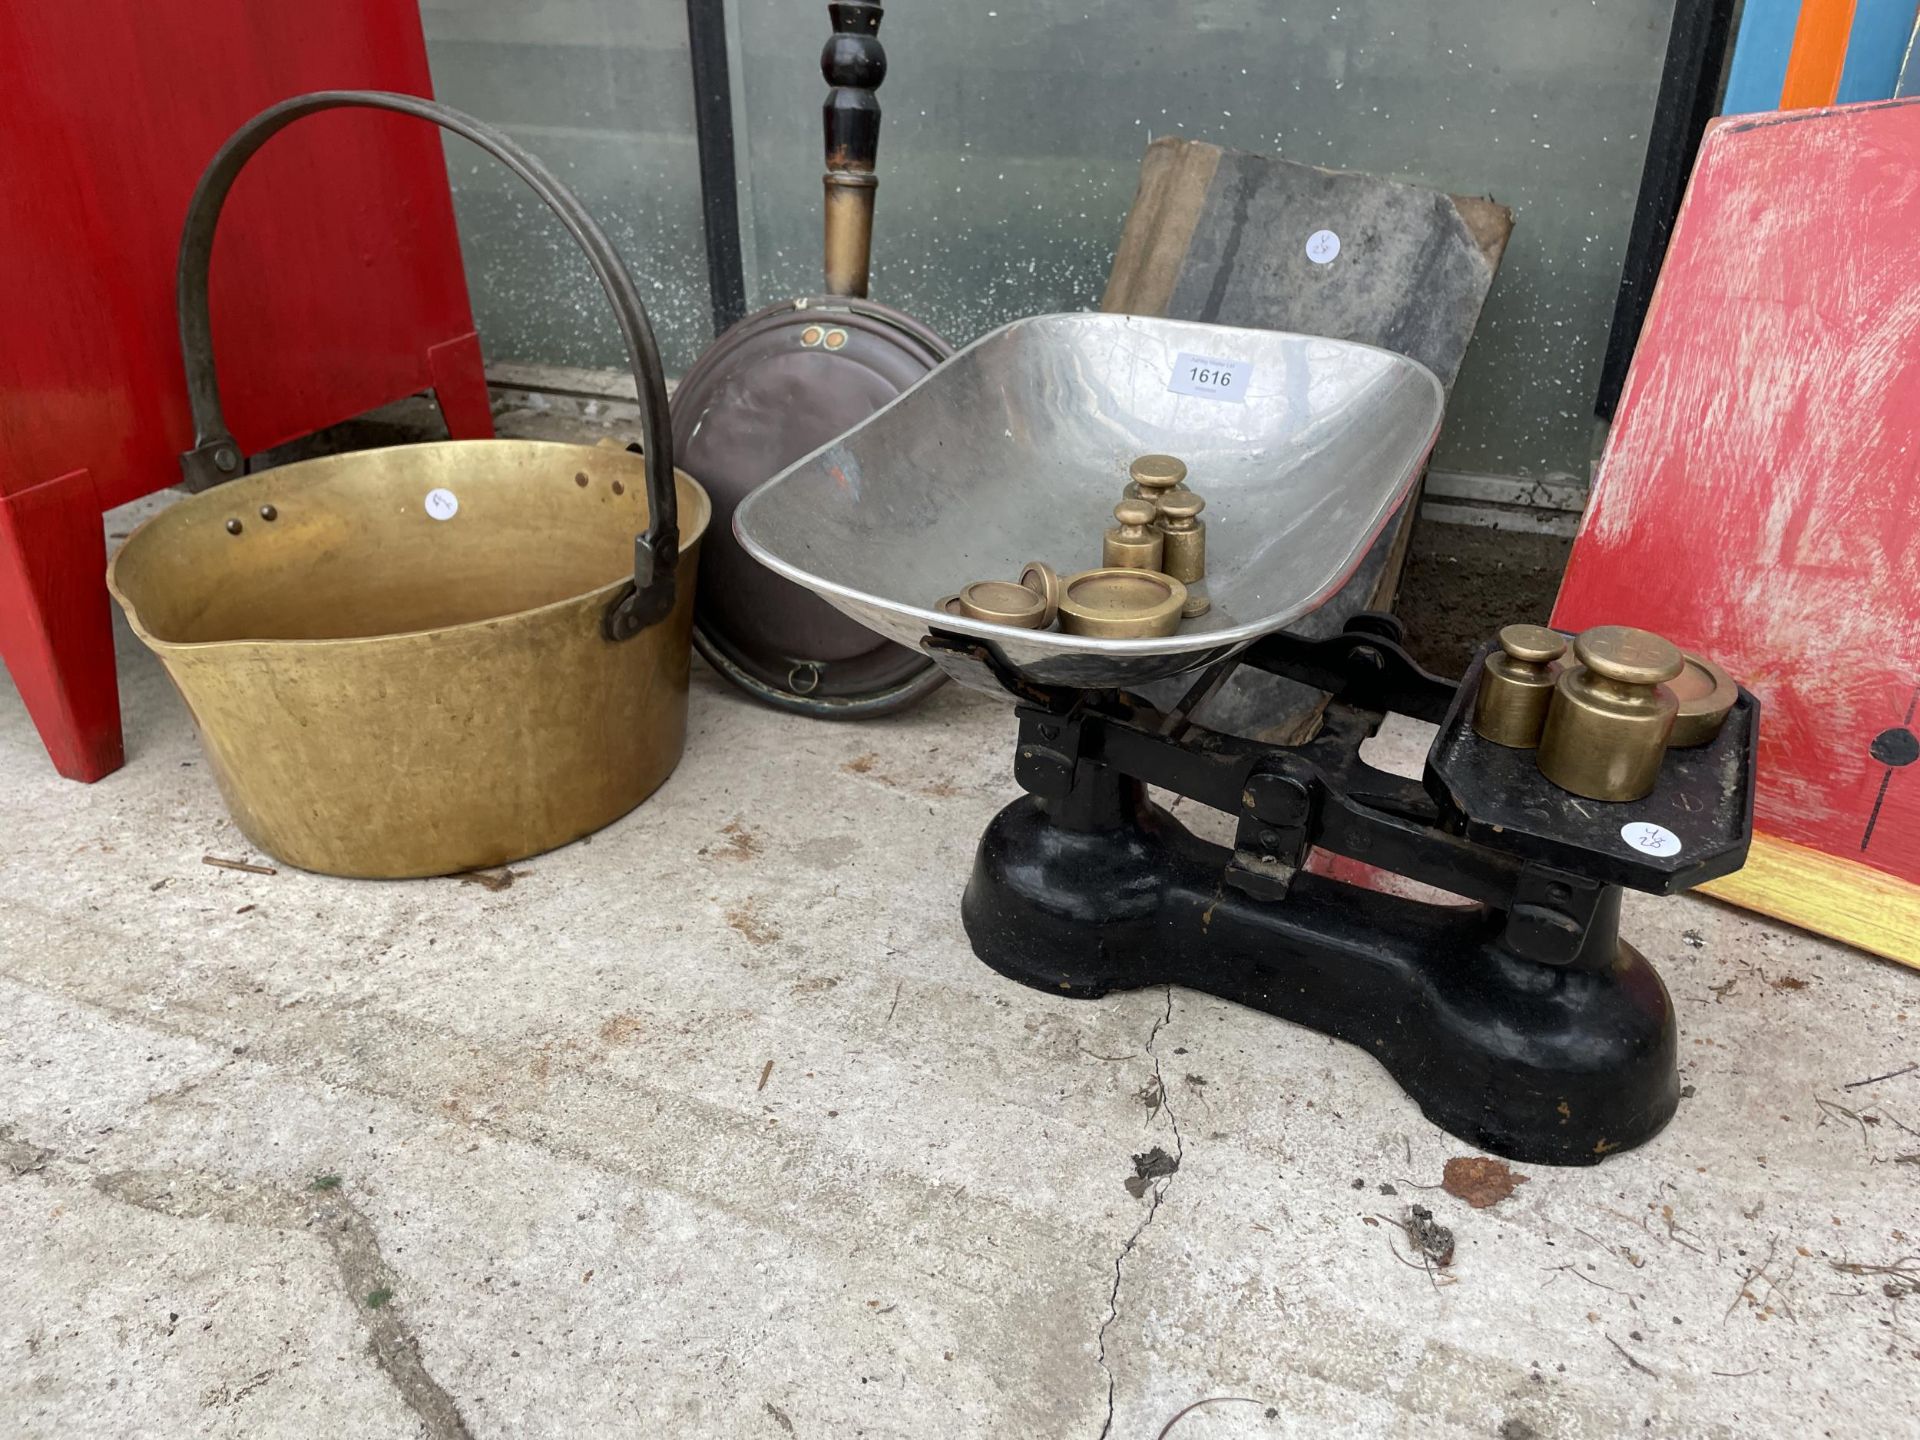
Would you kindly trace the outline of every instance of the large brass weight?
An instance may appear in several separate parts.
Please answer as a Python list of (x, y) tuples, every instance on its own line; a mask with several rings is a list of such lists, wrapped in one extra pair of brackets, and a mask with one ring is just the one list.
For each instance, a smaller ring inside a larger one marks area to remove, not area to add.
[(1539, 748), (1538, 765), (1548, 780), (1571, 793), (1595, 800), (1628, 801), (1642, 798), (1654, 788), (1680, 703), (1667, 684), (1681, 674), (1685, 661), (1678, 647), (1651, 632), (1622, 626), (1601, 626), (1581, 634), (1573, 644), (1576, 665), (1563, 670), (1556, 682)]

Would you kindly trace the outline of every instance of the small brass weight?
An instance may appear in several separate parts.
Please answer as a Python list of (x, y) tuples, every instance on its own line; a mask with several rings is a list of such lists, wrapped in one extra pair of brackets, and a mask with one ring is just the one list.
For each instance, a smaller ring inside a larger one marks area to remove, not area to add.
[(1126, 568), (1156, 571), (1162, 569), (1163, 541), (1161, 531), (1154, 526), (1156, 511), (1153, 503), (1142, 498), (1128, 498), (1119, 502), (1112, 511), (1118, 526), (1105, 530), (1102, 565), (1109, 568)]
[(1129, 470), (1130, 479), (1123, 492), (1125, 498), (1146, 500), (1157, 504), (1160, 497), (1182, 486), (1189, 472), (1186, 464), (1175, 456), (1163, 454), (1148, 454), (1137, 457), (1131, 464)]
[(1163, 537), (1163, 562), (1159, 568), (1188, 587), (1188, 598), (1182, 610), (1182, 618), (1195, 618), (1210, 609), (1208, 598), (1194, 588), (1205, 578), (1205, 523), (1196, 518), (1205, 507), (1204, 499), (1181, 486), (1163, 493), (1157, 501), (1159, 529)]
[(1680, 702), (1666, 683), (1680, 675), (1685, 661), (1678, 647), (1651, 632), (1623, 626), (1601, 626), (1582, 633), (1573, 645), (1577, 665), (1564, 669), (1556, 683), (1538, 753), (1538, 767), (1548, 780), (1573, 794), (1602, 801), (1632, 801), (1648, 795), (1656, 783)]
[(1503, 627), (1498, 634), (1499, 650), (1487, 655), (1475, 706), (1474, 729), (1483, 738), (1510, 748), (1531, 748), (1539, 744), (1558, 677), (1553, 665), (1566, 653), (1567, 641), (1548, 627), (1531, 624), (1514, 624)]

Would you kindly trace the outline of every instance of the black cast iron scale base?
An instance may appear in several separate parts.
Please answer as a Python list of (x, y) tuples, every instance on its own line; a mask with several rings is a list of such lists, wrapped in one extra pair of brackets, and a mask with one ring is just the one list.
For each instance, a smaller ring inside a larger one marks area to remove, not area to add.
[[(935, 634), (927, 646), (944, 667), (978, 684), (989, 677), (1021, 698), (1016, 777), (1029, 794), (1001, 811), (982, 838), (962, 909), (974, 951), (999, 973), (1041, 990), (1080, 997), (1173, 983), (1246, 1004), (1367, 1049), (1439, 1126), (1493, 1153), (1533, 1163), (1590, 1164), (1659, 1133), (1678, 1100), (1674, 1009), (1657, 971), (1619, 936), (1621, 887), (1668, 894), (1739, 868), (1750, 836), (1756, 701), (1744, 691), (1716, 742), (1697, 750), (1670, 752), (1654, 795), (1626, 805), (1579, 800), (1540, 777), (1531, 754), (1485, 743), (1470, 728), (1479, 661), (1460, 685), (1424, 673), (1401, 649), (1396, 621), (1366, 614), (1330, 640), (1275, 634), (1205, 674), (1171, 713), (1126, 694), (1039, 689), (1010, 674), (978, 640)], [(1332, 696), (1320, 734), (1300, 746), (1269, 745), (1206, 731), (1186, 719), (1238, 663), (1311, 684)], [(1369, 767), (1357, 751), (1388, 709), (1440, 724), (1420, 783)], [(1313, 848), (1353, 858), (1479, 903), (1428, 905), (1303, 869)], [(1150, 783), (1239, 817), (1234, 849), (1203, 842), (1145, 795)], [(1677, 854), (1649, 854), (1626, 837), (1657, 841), (1651, 825), (1678, 839)]]

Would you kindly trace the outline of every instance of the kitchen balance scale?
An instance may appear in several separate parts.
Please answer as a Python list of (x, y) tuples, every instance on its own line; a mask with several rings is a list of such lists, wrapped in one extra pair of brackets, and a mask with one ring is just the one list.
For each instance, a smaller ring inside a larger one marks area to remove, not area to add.
[[(1582, 799), (1547, 782), (1530, 752), (1482, 740), (1471, 723), (1485, 653), (1457, 683), (1425, 672), (1407, 655), (1392, 617), (1361, 614), (1333, 638), (1307, 639), (1285, 629), (1336, 591), (1410, 491), (1440, 426), (1442, 387), (1416, 361), (1357, 343), (1143, 317), (1089, 314), (1021, 319), (975, 342), (856, 428), (792, 466), (739, 505), (734, 530), (748, 553), (884, 636), (918, 649), (954, 679), (1016, 703), (1015, 778), (1026, 792), (989, 823), (961, 907), (979, 958), (1014, 981), (1086, 999), (1121, 989), (1175, 983), (1255, 1007), (1368, 1049), (1439, 1126), (1491, 1152), (1534, 1163), (1587, 1164), (1653, 1137), (1678, 1104), (1674, 1009), (1656, 970), (1619, 936), (1622, 888), (1671, 894), (1739, 868), (1750, 840), (1757, 702), (1743, 689), (1711, 744), (1667, 753), (1651, 795), (1625, 804)], [(1164, 637), (1111, 639), (994, 624), (949, 612), (941, 598), (982, 577), (1012, 577), (1036, 557), (1066, 570), (1097, 563), (1100, 533), (1135, 456), (1179, 455), (1207, 503), (1209, 611)], [(1237, 665), (1300, 681), (1331, 696), (1320, 732), (1285, 747), (1207, 731), (1190, 717)], [(1420, 781), (1380, 771), (1358, 753), (1389, 711), (1438, 725)], [(1235, 818), (1231, 848), (1198, 839), (1147, 795), (1151, 785)], [(1190, 688), (1169, 710), (1147, 703), (1134, 687), (1193, 671)], [(1382, 871), (1447, 893), (1428, 902), (1378, 888)]]

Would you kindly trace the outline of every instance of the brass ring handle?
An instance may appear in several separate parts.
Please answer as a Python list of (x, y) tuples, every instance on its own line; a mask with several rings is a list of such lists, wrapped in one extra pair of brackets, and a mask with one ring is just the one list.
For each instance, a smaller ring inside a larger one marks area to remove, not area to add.
[(376, 91), (321, 91), (293, 97), (256, 114), (223, 143), (196, 184), (182, 232), (176, 275), (179, 333), (196, 444), (180, 458), (187, 480), (202, 487), (243, 473), (245, 461), (224, 420), (212, 344), (209, 293), (211, 259), (217, 223), (229, 191), (246, 163), (274, 134), (304, 116), (339, 107), (383, 110), (423, 119), (473, 142), (524, 180), (579, 245), (614, 310), (635, 378), (642, 425), (649, 517), (648, 529), (636, 538), (634, 583), (611, 603), (603, 623), (608, 638), (623, 641), (665, 618), (673, 610), (678, 553), (677, 503), (664, 373), (657, 344), (636, 285), (609, 239), (578, 200), (535, 158), (502, 133), (450, 107), (411, 95)]

